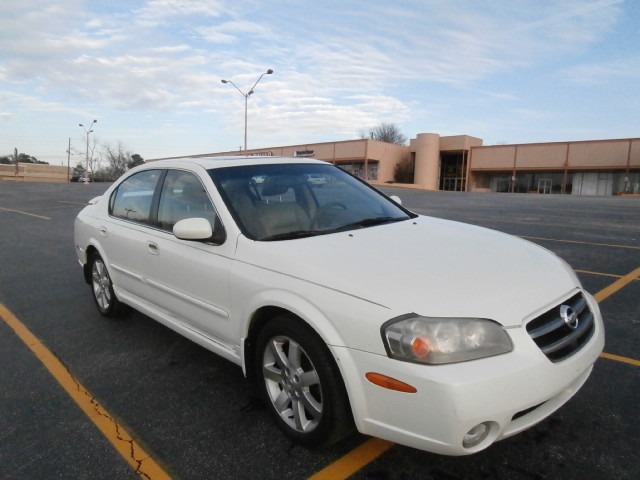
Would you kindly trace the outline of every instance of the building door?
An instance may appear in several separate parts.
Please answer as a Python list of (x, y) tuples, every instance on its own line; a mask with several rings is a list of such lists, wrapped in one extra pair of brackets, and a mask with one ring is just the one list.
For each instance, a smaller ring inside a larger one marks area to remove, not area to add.
[(512, 182), (511, 177), (505, 176), (493, 176), (491, 179), (491, 191), (494, 192), (507, 193), (512, 191)]
[(598, 182), (596, 195), (612, 195), (613, 191), (613, 174), (606, 172), (599, 172), (598, 177)]
[(546, 194), (550, 194), (551, 193), (552, 185), (552, 180), (550, 179), (539, 179), (538, 184), (538, 193)]
[(466, 191), (466, 151), (448, 151), (446, 152), (441, 152), (439, 189), (446, 191)]
[(579, 172), (574, 175), (572, 195), (613, 195), (613, 174), (609, 172)]

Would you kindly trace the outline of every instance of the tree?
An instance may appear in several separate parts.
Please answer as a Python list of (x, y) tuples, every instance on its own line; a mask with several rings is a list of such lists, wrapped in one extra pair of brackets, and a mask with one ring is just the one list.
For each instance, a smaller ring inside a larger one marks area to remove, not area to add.
[[(44, 164), (48, 164), (48, 162), (38, 160), (36, 157), (23, 153), (19, 153), (17, 157), (18, 163), (23, 163)], [(15, 164), (15, 155), (8, 155), (0, 157), (0, 164)]]
[(370, 129), (368, 136), (371, 139), (393, 144), (404, 145), (407, 143), (407, 137), (401, 133), (398, 127), (392, 123), (381, 123), (381, 124)]
[(18, 161), (21, 163), (45, 164), (48, 164), (48, 162), (38, 160), (36, 157), (24, 153), (20, 153)]
[(117, 146), (113, 147), (109, 145), (105, 145), (105, 154), (106, 158), (109, 163), (109, 166), (101, 171), (102, 176), (109, 180), (115, 180), (128, 170), (144, 163), (143, 157), (138, 154), (132, 154), (128, 151), (126, 151), (122, 143), (118, 142)]
[(128, 164), (132, 161), (132, 157), (130, 153), (125, 151), (122, 143), (119, 142), (115, 148), (108, 145), (105, 146), (105, 152), (109, 165), (109, 175), (113, 181), (118, 178), (128, 170)]
[(129, 162), (127, 164), (128, 169), (132, 169), (136, 166), (141, 165), (144, 163), (144, 159), (138, 154), (134, 154), (129, 158), (131, 158)]
[(93, 176), (94, 172), (99, 166), (101, 159), (101, 153), (97, 150), (98, 144), (98, 140), (96, 136), (92, 136), (88, 145), (85, 142), (85, 140), (82, 141), (83, 147), (87, 147), (80, 149), (74, 149), (73, 155), (77, 154), (82, 156), (87, 175)]
[(407, 183), (409, 184), (414, 182), (414, 165), (412, 159), (407, 158), (397, 163), (394, 168), (394, 181), (398, 183)]

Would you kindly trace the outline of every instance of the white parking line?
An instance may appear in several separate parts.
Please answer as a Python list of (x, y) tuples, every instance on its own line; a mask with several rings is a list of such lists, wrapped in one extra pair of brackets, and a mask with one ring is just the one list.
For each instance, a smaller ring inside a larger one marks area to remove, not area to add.
[(13, 213), (17, 213), (23, 215), (29, 216), (37, 218), (44, 220), (51, 220), (51, 218), (26, 212), (19, 210), (11, 209), (3, 207), (0, 207), (0, 211), (4, 211)]

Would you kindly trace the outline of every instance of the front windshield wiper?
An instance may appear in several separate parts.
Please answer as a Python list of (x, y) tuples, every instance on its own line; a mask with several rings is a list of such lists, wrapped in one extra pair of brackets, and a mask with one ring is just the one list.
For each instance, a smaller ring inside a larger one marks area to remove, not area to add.
[(264, 238), (258, 239), (261, 241), (267, 241), (286, 240), (304, 238), (310, 237), (322, 234), (327, 232), (323, 232), (308, 230), (296, 230), (298, 231), (287, 232), (271, 235)]
[(409, 217), (387, 217), (378, 217), (366, 218), (357, 222), (350, 223), (333, 229), (317, 231), (318, 230), (298, 230), (290, 232), (286, 232), (272, 235), (259, 239), (261, 241), (268, 241), (287, 240), (304, 238), (355, 229), (358, 228), (364, 228), (377, 225), (402, 221), (409, 219)]
[(359, 228), (364, 228), (372, 226), (403, 221), (409, 219), (409, 217), (394, 217), (387, 216), (383, 217), (377, 217), (367, 218), (360, 220), (356, 222), (350, 223), (340, 227), (334, 230), (335, 232)]

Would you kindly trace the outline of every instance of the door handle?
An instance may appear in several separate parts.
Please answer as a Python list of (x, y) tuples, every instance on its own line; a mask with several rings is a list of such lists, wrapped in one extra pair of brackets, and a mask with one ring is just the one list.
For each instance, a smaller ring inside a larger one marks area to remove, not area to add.
[(147, 243), (147, 247), (148, 253), (152, 254), (153, 255), (159, 255), (159, 248), (157, 244), (153, 242), (149, 241)]

